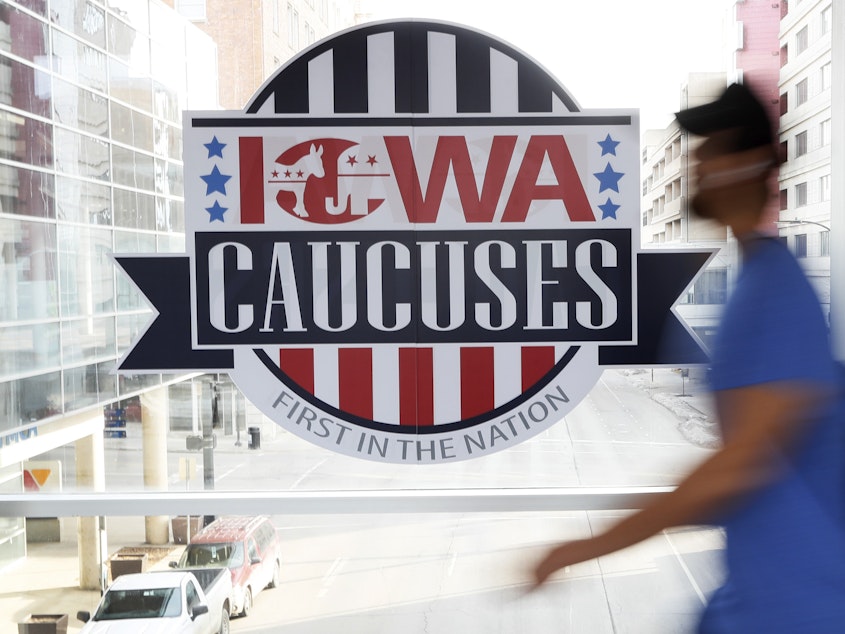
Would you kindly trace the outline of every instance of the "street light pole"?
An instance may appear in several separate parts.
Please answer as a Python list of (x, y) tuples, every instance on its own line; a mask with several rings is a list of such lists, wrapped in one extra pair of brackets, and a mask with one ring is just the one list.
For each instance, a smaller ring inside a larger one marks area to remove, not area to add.
[(828, 226), (822, 223), (813, 221), (805, 220), (800, 220), (795, 219), (791, 220), (779, 220), (775, 221), (775, 224), (798, 225), (814, 225), (818, 226), (827, 231), (832, 230)]

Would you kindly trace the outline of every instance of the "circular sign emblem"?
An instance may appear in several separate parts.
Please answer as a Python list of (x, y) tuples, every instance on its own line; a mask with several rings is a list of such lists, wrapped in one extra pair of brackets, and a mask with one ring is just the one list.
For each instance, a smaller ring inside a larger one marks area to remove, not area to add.
[[(187, 257), (139, 263), (117, 258), (161, 313), (153, 329), (158, 353), (133, 348), (121, 368), (163, 367), (163, 352), (181, 314), (190, 322), (190, 343), (172, 340), (168, 367), (224, 370), (263, 413), (294, 434), (331, 450), (372, 460), (401, 463), (437, 463), (483, 456), (533, 437), (564, 417), (592, 388), (605, 365), (644, 361), (637, 330), (646, 321), (637, 305), (652, 304), (665, 314), (693, 274), (687, 274), (671, 299), (645, 302), (636, 285), (639, 257), (638, 121), (636, 111), (582, 111), (563, 87), (527, 56), (491, 36), (452, 24), (407, 21), (376, 23), (346, 31), (306, 50), (271, 77), (242, 112), (189, 112), (184, 115)], [(152, 282), (155, 265), (190, 295), (190, 320), (185, 307), (163, 308), (178, 291), (158, 292)]]

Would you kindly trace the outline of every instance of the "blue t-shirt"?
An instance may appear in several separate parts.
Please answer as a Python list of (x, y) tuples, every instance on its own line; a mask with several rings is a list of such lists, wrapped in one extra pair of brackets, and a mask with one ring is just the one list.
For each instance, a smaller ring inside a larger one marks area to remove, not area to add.
[[(779, 479), (751, 497), (738, 511), (723, 518), (727, 541), (725, 555), (728, 572), (726, 583), (711, 599), (700, 624), (700, 633), (779, 633), (824, 634), (845, 632), (845, 423), (844, 399), (839, 397), (821, 405), (795, 455), (784, 456), (785, 467)], [(713, 348), (711, 387), (715, 391), (779, 381), (801, 382), (841, 393), (844, 382), (831, 352), (825, 320), (816, 297), (801, 268), (783, 244), (773, 239), (759, 239), (746, 246), (745, 260), (733, 295), (727, 304)]]

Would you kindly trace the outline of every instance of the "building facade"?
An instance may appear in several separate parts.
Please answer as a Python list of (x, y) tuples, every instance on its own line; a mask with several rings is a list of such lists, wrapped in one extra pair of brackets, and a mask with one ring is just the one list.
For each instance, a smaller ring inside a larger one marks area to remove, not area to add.
[(826, 312), (829, 313), (830, 293), (831, 146), (831, 52), (832, 0), (804, 0), (800, 2), (781, 3), (782, 15), (780, 33), (782, 67), (780, 73), (780, 140), (784, 162), (781, 167), (779, 193), (779, 229), (812, 281)]
[[(152, 317), (146, 303), (113, 263), (110, 254), (133, 252), (180, 252), (184, 250), (184, 215), (182, 175), (181, 114), (185, 108), (214, 108), (217, 104), (216, 46), (210, 38), (159, 0), (0, 0), (0, 297), (0, 488), (7, 492), (23, 490), (24, 462), (70, 442), (94, 464), (103, 440), (103, 410), (138, 401), (138, 396), (185, 378), (158, 374), (127, 376), (115, 374), (116, 363)], [(23, 520), (0, 527), (0, 564), (24, 555)], [(102, 473), (93, 473), (89, 485), (101, 484)]]

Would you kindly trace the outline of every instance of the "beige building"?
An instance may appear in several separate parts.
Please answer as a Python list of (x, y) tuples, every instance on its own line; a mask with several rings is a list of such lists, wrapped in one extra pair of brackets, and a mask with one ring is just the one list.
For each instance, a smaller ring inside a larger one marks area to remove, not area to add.
[(165, 0), (173, 7), (211, 37), (218, 46), (219, 100), (221, 108), (232, 110), (243, 109), (257, 89), (287, 60), (300, 51), (330, 34), (354, 25), (356, 20), (356, 3), (352, 0)]
[[(705, 343), (712, 334), (719, 312), (719, 307), (726, 299), (729, 278), (732, 270), (729, 244), (726, 229), (712, 222), (695, 217), (689, 210), (690, 182), (690, 155), (696, 141), (672, 122), (666, 129), (645, 131), (642, 141), (642, 217), (641, 240), (644, 248), (698, 248), (719, 250), (717, 255), (680, 302), (679, 310), (693, 329)], [(681, 92), (679, 107), (683, 109), (710, 102), (722, 92), (726, 84), (726, 73), (691, 73)]]

